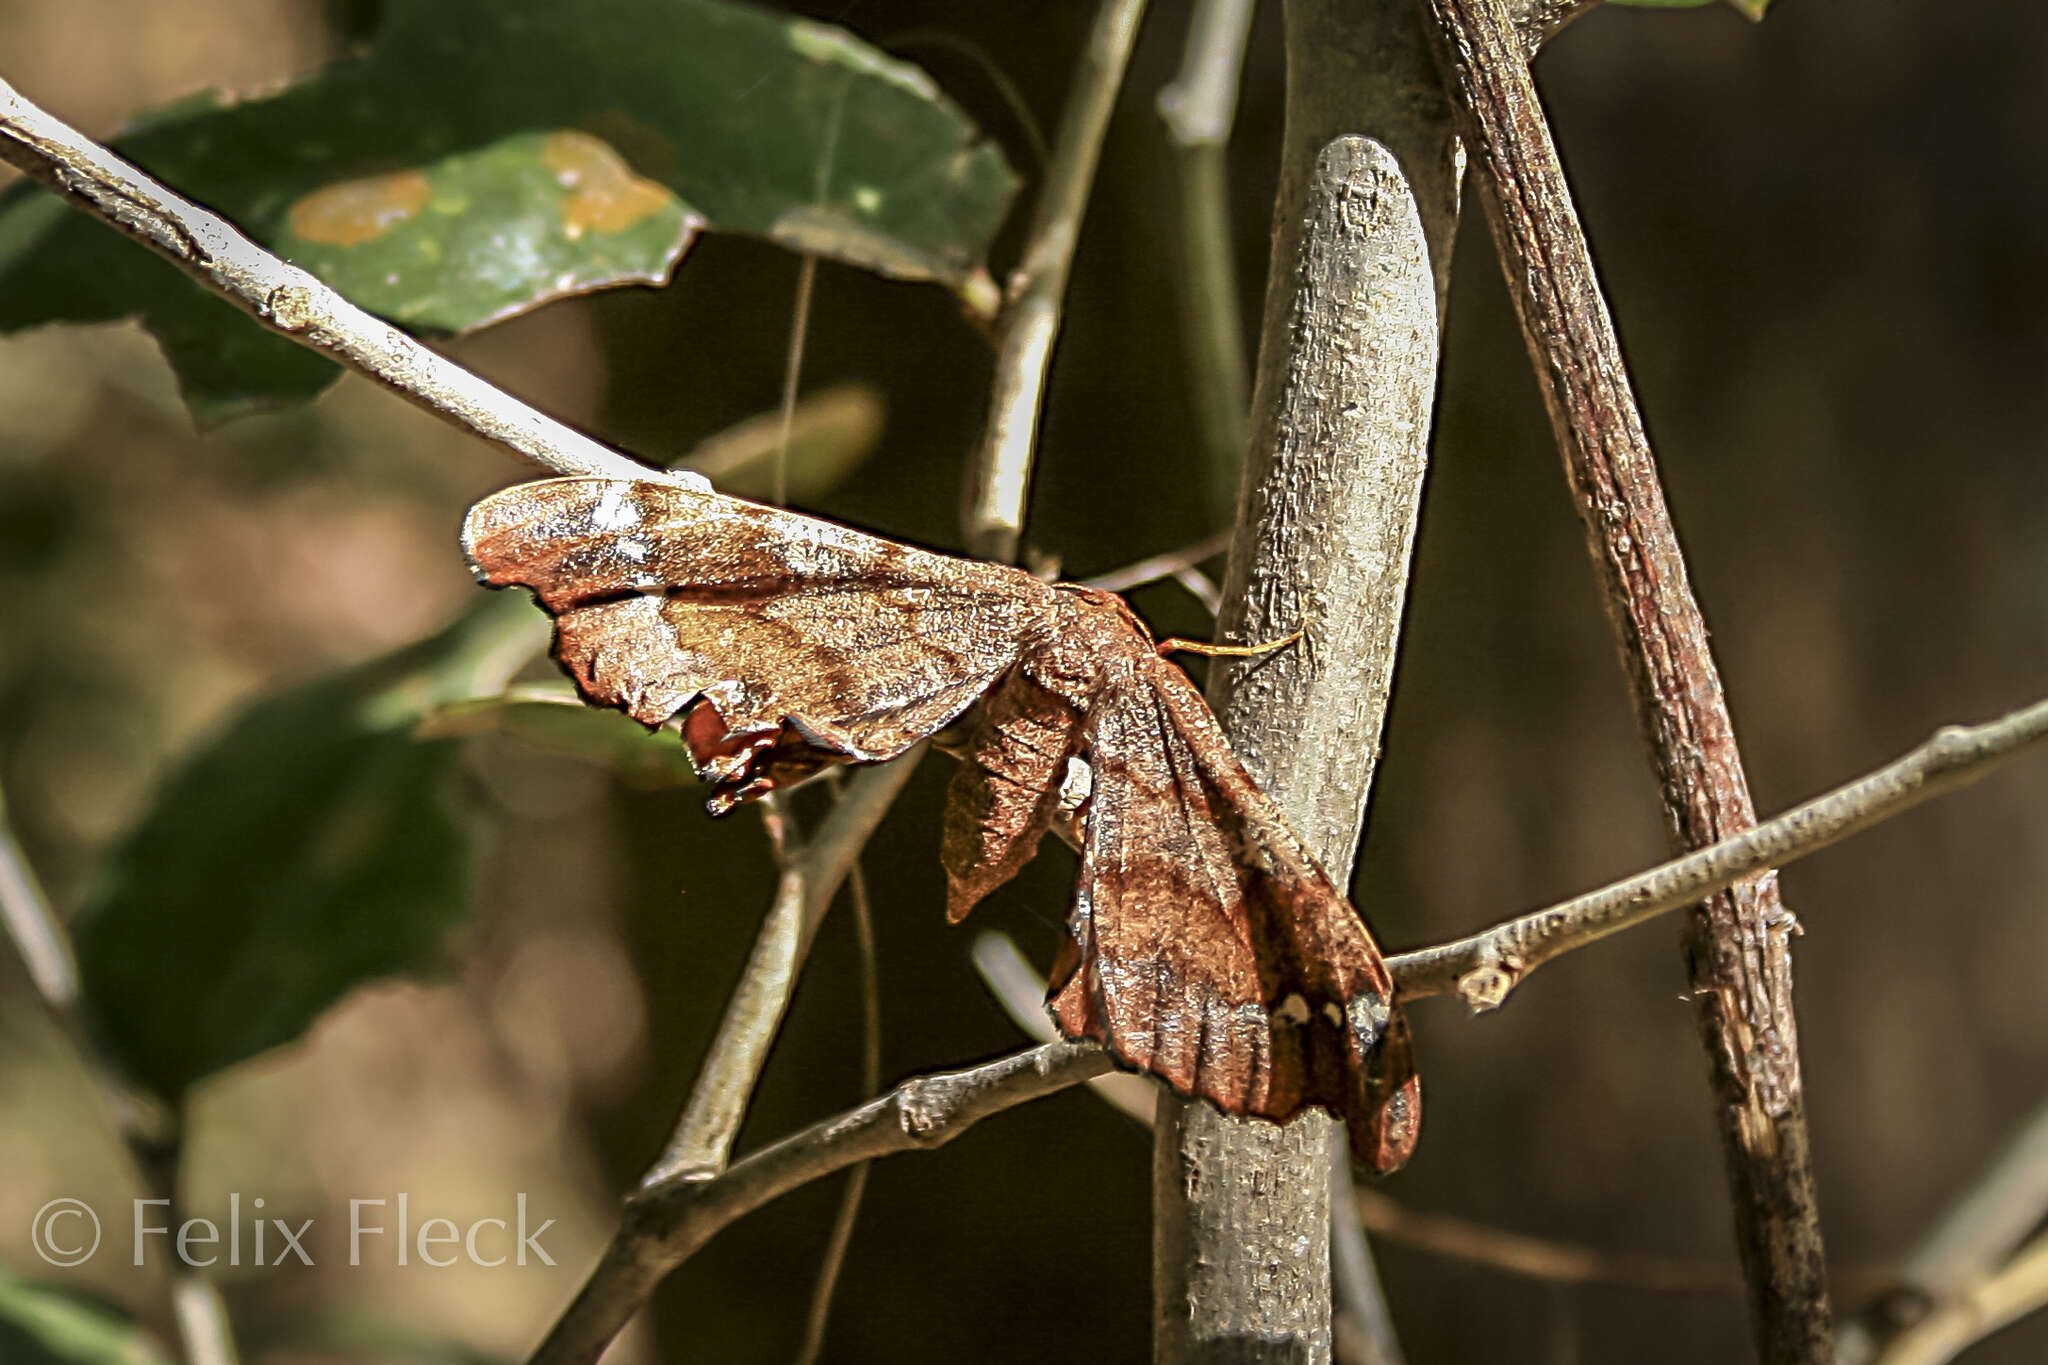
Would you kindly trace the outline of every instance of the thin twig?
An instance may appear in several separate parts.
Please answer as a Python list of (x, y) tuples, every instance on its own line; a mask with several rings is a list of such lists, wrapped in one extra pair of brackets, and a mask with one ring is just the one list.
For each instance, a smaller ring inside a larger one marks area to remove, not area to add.
[(1927, 800), (1974, 783), (2017, 754), (2048, 737), (2048, 699), (1979, 726), (1947, 726), (1922, 745), (1892, 763), (1727, 839), (1600, 889), (1517, 918), (1455, 942), (1398, 955), (1390, 960), (1403, 1000), (1455, 992), (1476, 1010), (1494, 1009), (1530, 971), (1557, 956), (1795, 860), (1873, 826)]
[(1528, 1236), (1438, 1213), (1412, 1209), (1370, 1189), (1358, 1189), (1354, 1197), (1363, 1223), (1376, 1235), (1403, 1246), (1524, 1277), (1564, 1285), (1601, 1285), (1672, 1292), (1741, 1292), (1740, 1277), (1714, 1264), (1639, 1253), (1622, 1253)]
[(1008, 284), (988, 420), (975, 464), (965, 530), (970, 551), (985, 558), (1014, 561), (1021, 535), (1049, 364), (1061, 323), (1068, 277), (1104, 136), (1145, 7), (1145, 0), (1103, 0), (1088, 38), (1061, 123), (1057, 143), (1021, 259)]
[[(1425, 0), (1425, 25), (1473, 161), (1492, 232), (1629, 671), (1640, 726), (1658, 775), (1675, 844), (1700, 847), (1751, 827), (1755, 814), (1721, 683), (1606, 302), (1523, 51), (1500, 0)], [(1789, 937), (1795, 923), (1780, 903), (1775, 878), (1764, 878), (1703, 901), (1687, 921), (1686, 944), (1698, 1028), (1710, 1061), (1738, 1244), (1750, 1289), (1753, 1334), (1763, 1365), (1831, 1360), (1833, 1330), (1799, 1065)]]
[(627, 1224), (632, 1236), (615, 1240), (571, 1306), (532, 1358), (532, 1365), (590, 1365), (666, 1276), (729, 1224), (791, 1190), (854, 1164), (902, 1152), (936, 1149), (987, 1117), (1080, 1083), (1113, 1067), (1110, 1057), (1093, 1043), (1060, 1042), (1032, 1048), (970, 1069), (911, 1079), (877, 1100), (815, 1124), (735, 1163), (724, 1174), (707, 1181), (678, 1180), (638, 1192), (628, 1203)]
[[(1737, 1275), (1709, 1263), (1616, 1252), (1525, 1236), (1452, 1216), (1412, 1209), (1374, 1191), (1360, 1188), (1350, 1192), (1355, 1218), (1366, 1230), (1401, 1245), (1528, 1277), (1568, 1284), (1606, 1284), (1641, 1289), (1741, 1291)], [(1017, 1025), (1032, 1038), (1050, 1042), (1058, 1037), (1044, 1006), (1044, 981), (1010, 938), (992, 930), (977, 937), (971, 954), (986, 986)], [(1119, 1069), (1094, 1078), (1088, 1084), (1099, 1097), (1136, 1122), (1149, 1127), (1154, 1120), (1156, 1082)], [(1333, 1210), (1333, 1275), (1341, 1298), (1346, 1296), (1339, 1268), (1346, 1257), (1336, 1242)]]
[[(971, 951), (973, 962), (990, 992), (1021, 1031), (1042, 1044), (1060, 1041), (1046, 1006), (1046, 981), (1007, 935), (987, 930), (977, 936)], [(1148, 1128), (1155, 1120), (1160, 1085), (1148, 1076), (1116, 1069), (1090, 1080), (1090, 1088), (1110, 1105)]]
[(2004, 1268), (1969, 1286), (1887, 1344), (1876, 1360), (1876, 1365), (1941, 1365), (1974, 1343), (2027, 1314), (2048, 1305), (2048, 1232), (2029, 1242)]
[[(831, 812), (813, 837), (796, 848), (786, 813), (769, 812), (781, 871), (770, 909), (671, 1139), (626, 1204), (620, 1226), (570, 1314), (587, 1301), (630, 1304), (609, 1330), (617, 1333), (661, 1276), (642, 1282), (637, 1269), (652, 1251), (645, 1243), (651, 1234), (633, 1211), (663, 1192), (717, 1182), (726, 1170), (730, 1151), (795, 988), (806, 955), (841, 883), (854, 871), (860, 853), (924, 753), (921, 744), (890, 763), (865, 769), (844, 784)], [(548, 1338), (590, 1330), (572, 1325), (566, 1313)], [(600, 1342), (574, 1335), (596, 1358), (610, 1335)]]
[(1233, 532), (1226, 530), (1204, 538), (1182, 549), (1144, 559), (1084, 581), (1083, 586), (1119, 593), (1124, 593), (1164, 578), (1176, 576), (1183, 570), (1225, 552), (1229, 547)]
[(1253, 9), (1252, 0), (1196, 0), (1190, 13), (1182, 67), (1172, 83), (1161, 90), (1156, 104), (1174, 150), (1178, 176), (1184, 334), (1188, 356), (1187, 385), (1199, 414), (1213, 511), (1218, 522), (1229, 523), (1234, 513), (1250, 429), (1248, 369), (1231, 224), (1227, 154)]
[(176, 193), (32, 103), (0, 80), (0, 157), (93, 215), (125, 232), (267, 328), (364, 374), (421, 407), (559, 473), (676, 482), (709, 489), (697, 474), (648, 467), (541, 413), (344, 299), (309, 273), (264, 250), (224, 219)]
[(1175, 581), (1201, 604), (1212, 617), (1220, 613), (1222, 598), (1220, 587), (1205, 573), (1195, 566), (1187, 565), (1176, 570), (1173, 575)]
[[(864, 875), (857, 863), (848, 879), (849, 900), (855, 928), (860, 966), (863, 1030), (862, 1059), (862, 1096), (872, 1098), (881, 1088), (881, 998), (874, 930)], [(833, 1298), (863, 1197), (870, 1166), (863, 1161), (851, 1170), (829, 1238), (807, 1318), (806, 1335), (796, 1365), (812, 1365), (821, 1358)]]
[[(45, 1008), (73, 1048), (86, 1074), (105, 1101), (127, 1157), (134, 1186), (157, 1198), (175, 1201), (181, 1144), (178, 1119), (131, 1081), (116, 1061), (97, 1047), (85, 1013), (73, 949), (11, 827), (4, 794), (0, 794), (0, 921), (36, 987)], [(170, 1310), (187, 1365), (236, 1365), (238, 1355), (226, 1307), (212, 1280), (183, 1264), (173, 1269)]]
[(728, 1003), (718, 1030), (705, 1055), (687, 1103), (667, 1148), (642, 1179), (645, 1185), (673, 1178), (706, 1178), (723, 1170), (799, 976), (804, 906), (808, 890), (803, 871), (792, 865), (782, 868), (771, 905)]
[(922, 746), (888, 764), (866, 769), (848, 782), (816, 837), (797, 849), (783, 849), (777, 891), (670, 1143), (642, 1181), (642, 1189), (676, 1180), (705, 1179), (723, 1170), (820, 922), (865, 844), (910, 775), (923, 751)]
[(818, 260), (817, 253), (807, 252), (802, 255), (795, 291), (793, 310), (779, 411), (779, 433), (772, 466), (771, 501), (779, 506), (787, 503), (787, 474), (791, 440), (794, 429), (802, 362), (808, 336), (810, 309), (815, 288)]
[(71, 1030), (76, 1023), (80, 997), (76, 962), (67, 936), (58, 923), (37, 878), (13, 832), (4, 795), (0, 793), (0, 919), (46, 1006)]
[[(1054, 1042), (970, 1071), (906, 1082), (886, 1098), (811, 1127), (708, 1179), (679, 1175), (651, 1183), (629, 1198), (625, 1225), (571, 1308), (534, 1358), (536, 1365), (592, 1361), (664, 1277), (725, 1225), (787, 1190), (861, 1160), (947, 1141), (959, 1128), (1004, 1108), (1110, 1072), (1111, 1062), (1090, 1044)], [(1648, 917), (1646, 886), (1675, 908), (1715, 885), (1834, 842), (1935, 795), (1962, 787), (2048, 733), (2048, 700), (1982, 727), (1951, 727), (1900, 761), (1736, 837), (1590, 896), (1517, 920), (1471, 939), (1395, 957), (1389, 962), (1405, 999), (1452, 990), (1460, 975), (1446, 964), (1487, 961), (1490, 945), (1519, 936), (1548, 947), (1541, 961)], [(1593, 906), (1583, 927), (1546, 929), (1556, 915), (1575, 925), (1580, 904)], [(988, 965), (1001, 956), (978, 944), (977, 959), (991, 979), (1005, 979)]]
[(1355, 1365), (1403, 1365), (1405, 1358), (1397, 1336), (1358, 1205), (1349, 1150), (1342, 1144), (1331, 1144), (1331, 1266), (1334, 1306), (1341, 1319), (1348, 1319), (1350, 1337), (1355, 1343)]
[(1837, 1365), (1866, 1365), (1910, 1324), (1900, 1322), (1901, 1310), (1925, 1312), (1960, 1300), (1991, 1277), (2048, 1213), (2048, 1100), (2041, 1103), (1958, 1198), (1930, 1226), (1894, 1277), (1880, 1288), (1869, 1307), (1843, 1323), (1837, 1338)]

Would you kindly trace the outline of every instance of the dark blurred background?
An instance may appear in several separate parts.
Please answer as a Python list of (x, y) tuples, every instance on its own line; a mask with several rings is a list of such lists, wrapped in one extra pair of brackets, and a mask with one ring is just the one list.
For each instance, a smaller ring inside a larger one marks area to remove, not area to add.
[[(2048, 467), (2048, 92), (2048, 12), (2018, 4), (1874, 5), (1782, 0), (1762, 26), (1722, 9), (1599, 9), (1556, 39), (1537, 67), (1639, 387), (1719, 655), (1760, 810), (1772, 811), (1894, 756), (1946, 721), (1982, 719), (2048, 693)], [(196, 1204), (228, 1189), (297, 1189), (312, 1206), (365, 1191), (545, 1191), (575, 1253), (556, 1271), (248, 1276), (229, 1285), (255, 1360), (439, 1359), (422, 1340), (515, 1356), (561, 1306), (674, 1117), (769, 894), (767, 846), (751, 813), (712, 825), (689, 793), (635, 794), (572, 762), (493, 740), (472, 746), (461, 798), (490, 832), (480, 912), (448, 978), (360, 992), (296, 1047), (237, 1069), (203, 1094), (190, 1178)], [(126, 327), (0, 342), (0, 771), (17, 826), (58, 902), (67, 905), (173, 760), (252, 694), (420, 636), (469, 600), (453, 527), (470, 497), (530, 472), (351, 379), (309, 409), (194, 434), (149, 343)], [(1656, 799), (1551, 439), (1478, 215), (1460, 233), (1437, 442), (1385, 760), (1356, 892), (1386, 944), (1439, 940), (1642, 866), (1664, 854)], [(1821, 1210), (1850, 1308), (2048, 1090), (2046, 762), (2037, 759), (1786, 872)], [(1400, 1202), (1531, 1235), (1733, 1266), (1721, 1164), (1672, 920), (1558, 961), (1487, 1019), (1435, 1001), (1415, 1011), (1430, 1117), (1414, 1164), (1381, 1187)], [(1080, 1091), (1007, 1114), (940, 1152), (877, 1166), (840, 1290), (828, 1360), (1144, 1359), (1148, 1316), (1147, 1136)], [(1172, 289), (1172, 167), (1151, 102), (1178, 66), (1182, 5), (1159, 3), (1148, 21), (1104, 156), (1054, 372), (1028, 541), (1079, 577), (1196, 540), (1210, 530)], [(798, 264), (759, 241), (705, 239), (669, 287), (566, 303), (456, 345), (456, 353), (521, 393), (631, 449), (665, 458), (777, 401)], [(821, 267), (803, 384), (869, 384), (886, 404), (881, 450), (817, 510), (913, 541), (955, 546), (960, 476), (984, 415), (990, 353), (945, 293)], [(375, 7), (300, 0), (4, 0), (0, 68), (32, 98), (99, 135), (137, 109), (209, 84), (249, 90), (342, 52)], [(1745, 1311), (1735, 1294), (1557, 1287), (1386, 1244), (1379, 1263), (1411, 1359), (1721, 1361), (1746, 1355)], [(936, 848), (944, 768), (934, 760), (871, 847), (888, 1079), (997, 1054), (1023, 1041), (968, 965), (971, 932), (944, 925)], [(920, 62), (1009, 149), (1032, 189), (1039, 169), (990, 65), (1049, 131), (1093, 7), (866, 2), (798, 7)], [(837, 1193), (827, 1182), (739, 1223), (666, 1285), (644, 1359), (768, 1360), (791, 1356)], [(49, 1194), (112, 1179), (114, 1149), (15, 975), (0, 1008), (0, 1257), (25, 1270), (28, 1217)], [(858, 980), (849, 921), (827, 925), (740, 1143), (743, 1150), (858, 1099)], [(1281, 104), (1278, 4), (1264, 5), (1251, 52), (1232, 167), (1246, 317), (1258, 314)], [(1071, 855), (1054, 851), (980, 913), (1045, 960), (1070, 893)], [(2048, 1322), (2034, 1320), (1973, 1350), (1970, 1362), (2035, 1360), (2048, 1350)], [(1202, 635), (1200, 609), (1171, 585), (1136, 599), (1162, 631)], [(105, 1266), (98, 1287), (139, 1304), (161, 1285)]]

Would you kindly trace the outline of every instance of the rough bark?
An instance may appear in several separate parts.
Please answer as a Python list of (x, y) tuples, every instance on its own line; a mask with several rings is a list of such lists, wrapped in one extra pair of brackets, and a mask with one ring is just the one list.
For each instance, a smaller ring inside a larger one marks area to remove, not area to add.
[[(1601, 579), (1676, 845), (1697, 848), (1754, 826), (1755, 816), (1723, 691), (1615, 332), (1518, 39), (1499, 0), (1427, 0), (1431, 31), (1476, 169), (1479, 188)], [(1831, 1317), (1801, 1087), (1788, 941), (1794, 920), (1780, 904), (1775, 876), (1765, 876), (1703, 901), (1688, 919), (1686, 952), (1701, 1036), (1710, 1060), (1739, 1246), (1748, 1280), (1757, 1350), (1766, 1363), (1831, 1360)]]

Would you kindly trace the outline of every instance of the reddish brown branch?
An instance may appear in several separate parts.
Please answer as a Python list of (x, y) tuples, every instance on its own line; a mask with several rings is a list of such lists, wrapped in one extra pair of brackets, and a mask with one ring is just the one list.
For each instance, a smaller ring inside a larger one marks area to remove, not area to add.
[[(1720, 682), (1611, 320), (1519, 42), (1498, 0), (1426, 0), (1433, 42), (1463, 137), (1479, 169), (1478, 186), (1603, 583), (1677, 843), (1696, 848), (1754, 825), (1754, 813)], [(1775, 878), (1763, 878), (1702, 902), (1690, 918), (1686, 942), (1699, 1023), (1711, 1062), (1759, 1353), (1767, 1365), (1830, 1358), (1830, 1309), (1803, 1110), (1787, 938), (1794, 921), (1779, 903)]]

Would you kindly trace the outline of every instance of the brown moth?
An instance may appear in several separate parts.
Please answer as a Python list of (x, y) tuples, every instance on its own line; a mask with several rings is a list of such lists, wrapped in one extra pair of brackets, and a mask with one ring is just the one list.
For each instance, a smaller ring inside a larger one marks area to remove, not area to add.
[(481, 500), (466, 517), (463, 545), (482, 582), (529, 587), (557, 621), (556, 655), (586, 697), (656, 727), (677, 716), (716, 813), (836, 764), (883, 762), (952, 724), (985, 698), (957, 752), (964, 761), (950, 788), (942, 845), (953, 921), (1018, 872), (1050, 829), (1079, 830), (1080, 880), (1048, 1001), (1064, 1035), (1097, 1039), (1121, 1062), (1235, 1113), (1283, 1121), (1306, 1106), (1322, 1105), (1347, 1120), (1355, 1157), (1378, 1171), (1399, 1167), (1416, 1142), (1420, 1100), (1407, 1031), (1386, 964), (1359, 917), (1241, 765), (1200, 694), (1118, 596), (1069, 584), (1050, 585), (1011, 567), (930, 553), (791, 512), (675, 485), (562, 478), (516, 486)]

